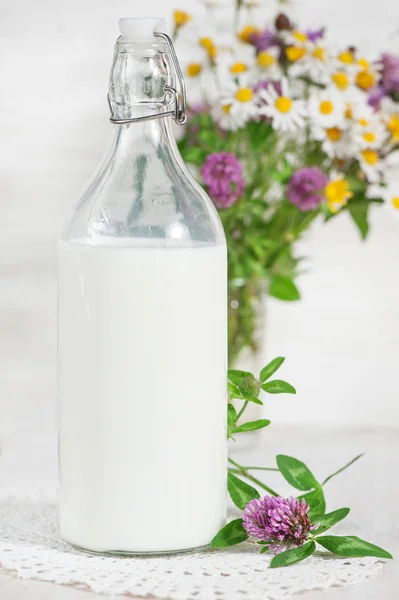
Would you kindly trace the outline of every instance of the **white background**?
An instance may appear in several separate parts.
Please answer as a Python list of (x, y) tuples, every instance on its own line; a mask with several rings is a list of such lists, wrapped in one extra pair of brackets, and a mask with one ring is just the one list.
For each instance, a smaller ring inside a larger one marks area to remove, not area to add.
[[(109, 72), (119, 16), (170, 16), (175, 1), (97, 0), (0, 0), (0, 53), (2, 66), (0, 81), (0, 364), (0, 438), (3, 458), (0, 462), (0, 478), (29, 479), (36, 484), (56, 472), (55, 400), (56, 396), (56, 276), (55, 253), (57, 236), (78, 192), (104, 152), (111, 134), (106, 99)], [(267, 358), (280, 354), (289, 357), (282, 374), (299, 388), (297, 397), (275, 397), (267, 405), (273, 421), (394, 426), (399, 424), (399, 269), (399, 224), (381, 209), (372, 217), (372, 234), (366, 244), (361, 243), (353, 226), (343, 216), (327, 226), (316, 225), (301, 246), (300, 253), (310, 257), (307, 274), (300, 279), (303, 301), (293, 304), (270, 301), (268, 309)], [(399, 3), (389, 0), (302, 0), (295, 8), (303, 26), (326, 24), (335, 43), (360, 44), (373, 51), (386, 48), (399, 50)], [(181, 8), (192, 10), (196, 3), (192, 0), (179, 3)]]

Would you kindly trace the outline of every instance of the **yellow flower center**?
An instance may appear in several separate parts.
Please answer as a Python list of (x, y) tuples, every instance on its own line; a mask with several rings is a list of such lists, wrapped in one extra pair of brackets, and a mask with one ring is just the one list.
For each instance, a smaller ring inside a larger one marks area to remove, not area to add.
[(371, 143), (375, 142), (376, 138), (376, 135), (372, 132), (366, 132), (363, 134), (363, 138), (367, 143)]
[(229, 115), (231, 110), (231, 104), (224, 104), (226, 105), (222, 105), (222, 109), (225, 114)]
[(247, 71), (247, 65), (243, 63), (239, 62), (238, 62), (234, 64), (230, 67), (230, 69), (231, 73), (235, 74), (242, 73), (246, 71)]
[(175, 10), (174, 13), (174, 21), (175, 25), (177, 28), (181, 27), (191, 20), (191, 15), (185, 11), (183, 10)]
[(349, 84), (349, 79), (346, 73), (342, 72), (343, 71), (339, 71), (335, 73), (331, 76), (332, 80), (340, 90), (346, 90)]
[(392, 136), (393, 141), (395, 142), (399, 141), (399, 115), (392, 115), (388, 125), (388, 129), (390, 132)]
[(303, 43), (304, 42), (305, 42), (308, 40), (308, 36), (303, 32), (299, 31), (295, 31), (293, 34), (293, 37), (297, 40)]
[(252, 25), (248, 25), (242, 29), (238, 34), (239, 39), (247, 43), (251, 43), (251, 41), (252, 35), (259, 32), (259, 30), (256, 26)]
[(364, 70), (368, 70), (369, 68), (369, 62), (364, 58), (362, 58), (358, 60), (358, 65), (361, 66)]
[(202, 65), (199, 63), (189, 63), (186, 70), (188, 76), (190, 77), (194, 77), (198, 76), (202, 69)]
[(340, 208), (346, 204), (348, 199), (352, 197), (348, 182), (343, 178), (341, 177), (337, 179), (328, 183), (325, 189), (325, 194), (330, 211), (334, 213), (337, 212)]
[(292, 102), (288, 97), (284, 96), (280, 96), (275, 102), (275, 107), (278, 111), (282, 113), (286, 113), (290, 112), (292, 106)]
[(367, 127), (369, 123), (367, 122), (369, 121), (363, 118), (359, 119), (359, 124), (363, 127)]
[(324, 115), (328, 115), (332, 113), (334, 108), (334, 107), (331, 101), (325, 100), (321, 102), (319, 108), (320, 112)]
[(399, 197), (397, 196), (396, 196), (392, 198), (391, 202), (394, 208), (399, 210)]
[(365, 91), (369, 89), (374, 85), (375, 81), (375, 74), (367, 70), (362, 70), (357, 73), (356, 78), (356, 82), (359, 88), (360, 88)]
[(370, 149), (366, 149), (361, 152), (362, 155), (366, 163), (370, 165), (375, 165), (378, 161), (378, 155), (375, 151)]
[(235, 94), (235, 97), (239, 102), (244, 103), (248, 102), (252, 99), (253, 95), (253, 91), (249, 88), (239, 88)]
[(328, 137), (331, 141), (339, 141), (342, 135), (342, 133), (340, 129), (336, 127), (332, 127), (334, 128), (328, 128), (326, 131), (326, 133)]
[(305, 48), (302, 48), (294, 46), (290, 46), (286, 48), (285, 52), (287, 57), (289, 61), (294, 62), (299, 60), (304, 56), (306, 52)]
[(215, 45), (211, 38), (207, 37), (202, 37), (204, 38), (200, 38), (199, 42), (200, 46), (201, 46), (207, 51), (210, 58), (213, 59), (215, 58), (217, 54), (217, 50)]
[(342, 63), (347, 64), (353, 64), (354, 60), (353, 54), (352, 53), (348, 51), (344, 51), (338, 55), (338, 58)]
[(350, 103), (346, 103), (345, 117), (348, 119), (352, 119), (353, 118), (352, 107)]
[(325, 49), (321, 47), (317, 47), (313, 52), (313, 57), (323, 62), (324, 62), (325, 58), (324, 53), (325, 55)]
[(273, 65), (276, 61), (275, 57), (267, 51), (263, 51), (258, 54), (257, 58), (257, 62), (260, 67), (266, 69)]

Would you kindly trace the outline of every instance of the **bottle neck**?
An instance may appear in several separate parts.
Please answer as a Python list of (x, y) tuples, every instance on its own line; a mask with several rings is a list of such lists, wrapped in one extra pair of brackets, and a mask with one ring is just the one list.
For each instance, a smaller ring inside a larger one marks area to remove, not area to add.
[(166, 45), (161, 41), (154, 40), (151, 44), (136, 43), (124, 38), (119, 38), (116, 43), (110, 77), (109, 92), (110, 105), (114, 119), (121, 120), (144, 117), (173, 110), (174, 99), (166, 89), (174, 84)]

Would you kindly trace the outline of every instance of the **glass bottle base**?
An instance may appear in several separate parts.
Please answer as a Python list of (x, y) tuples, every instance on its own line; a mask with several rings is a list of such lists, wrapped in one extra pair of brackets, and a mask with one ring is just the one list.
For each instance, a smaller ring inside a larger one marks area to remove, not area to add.
[(210, 544), (193, 548), (173, 550), (143, 551), (112, 550), (96, 551), (97, 550), (88, 549), (65, 540), (69, 545), (78, 550), (87, 553), (99, 556), (109, 556), (125, 558), (132, 557), (159, 557), (182, 554), (203, 552), (211, 548)]

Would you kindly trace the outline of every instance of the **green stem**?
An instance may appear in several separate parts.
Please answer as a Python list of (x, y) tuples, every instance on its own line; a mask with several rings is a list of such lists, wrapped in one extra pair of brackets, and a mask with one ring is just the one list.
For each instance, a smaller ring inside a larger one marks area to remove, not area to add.
[(274, 496), (276, 497), (280, 495), (268, 486), (254, 477), (248, 473), (247, 469), (241, 465), (230, 458), (227, 460), (232, 464), (238, 469), (239, 473), (247, 479), (266, 491), (273, 496)]
[(248, 405), (248, 401), (245, 401), (241, 409), (237, 415), (236, 421), (238, 421), (246, 409)]
[(245, 470), (257, 470), (270, 471), (279, 472), (279, 470), (278, 468), (274, 468), (258, 467), (254, 467), (250, 466), (245, 468), (247, 469)]

